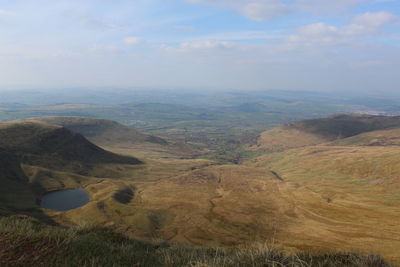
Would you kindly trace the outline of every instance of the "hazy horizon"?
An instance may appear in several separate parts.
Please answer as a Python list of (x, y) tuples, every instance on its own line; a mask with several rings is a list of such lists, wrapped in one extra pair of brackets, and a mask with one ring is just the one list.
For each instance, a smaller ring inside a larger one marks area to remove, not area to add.
[(265, 90), (269, 89), (332, 92), (365, 92), (377, 94), (398, 92), (400, 61), (400, 6), (396, 0), (339, 0), (335, 1), (297, 0), (171, 0), (167, 1), (153, 0), (127, 1), (61, 0), (57, 1), (41, 0), (0, 1), (0, 90), (43, 90), (82, 87), (103, 88), (142, 88), (148, 90), (155, 88), (183, 91), (198, 91), (202, 89), (222, 91)]

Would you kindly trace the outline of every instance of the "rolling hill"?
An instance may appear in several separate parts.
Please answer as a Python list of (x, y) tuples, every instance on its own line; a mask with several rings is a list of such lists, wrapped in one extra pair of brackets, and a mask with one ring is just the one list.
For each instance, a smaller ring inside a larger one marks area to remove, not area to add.
[[(281, 145), (277, 151), (270, 151), (239, 165), (220, 165), (209, 160), (168, 158), (156, 160), (147, 160), (142, 165), (134, 156), (135, 150), (125, 150), (127, 156), (116, 155), (92, 144), (81, 135), (63, 127), (46, 122), (20, 121), (0, 124), (0, 157), (4, 158), (4, 165), (0, 164), (0, 185), (6, 185), (0, 190), (2, 194), (0, 209), (3, 214), (39, 212), (62, 226), (79, 225), (83, 220), (111, 228), (129, 237), (148, 242), (156, 238), (170, 242), (196, 246), (234, 247), (267, 242), (290, 253), (301, 251), (311, 252), (374, 252), (391, 261), (400, 262), (398, 252), (400, 248), (400, 226), (396, 223), (400, 218), (400, 168), (400, 147), (396, 146), (396, 142), (368, 145), (375, 137), (396, 139), (399, 117), (383, 117), (360, 115), (340, 115), (328, 118), (298, 122), (275, 129), (274, 145)], [(46, 192), (66, 188), (83, 188), (90, 196), (90, 202), (85, 206), (65, 212), (58, 212), (37, 208), (36, 199)], [(12, 194), (6, 194), (6, 190), (19, 192), (27, 198), (20, 201)], [(3, 204), (15, 201), (15, 205)], [(334, 143), (344, 141), (347, 145)], [(85, 131), (92, 132), (89, 126)]]
[(400, 128), (394, 128), (392, 129), (380, 130), (358, 134), (358, 135), (330, 142), (326, 145), (339, 146), (400, 146)]
[(62, 169), (62, 161), (73, 161), (90, 164), (114, 163), (131, 164), (140, 164), (141, 161), (132, 157), (122, 156), (109, 152), (93, 144), (81, 135), (73, 132), (63, 127), (41, 123), (27, 122), (11, 122), (7, 123), (0, 123), (0, 149), (10, 152), (21, 157), (23, 163), (34, 165), (49, 166), (55, 163), (61, 163), (55, 167)]
[(54, 125), (58, 125), (66, 128), (76, 133), (78, 133), (84, 136), (91, 141), (100, 145), (106, 145), (118, 143), (132, 143), (132, 144), (145, 142), (163, 145), (168, 145), (168, 142), (161, 138), (141, 133), (132, 128), (123, 125), (117, 122), (109, 120), (81, 117), (42, 117), (38, 118), (31, 118), (26, 120), (28, 121), (39, 122)]
[(396, 128), (400, 128), (400, 116), (391, 117), (353, 114), (349, 115), (341, 114), (343, 115), (335, 115), (325, 118), (300, 121), (288, 124), (266, 131), (261, 134), (256, 146), (253, 147), (254, 150), (277, 151), (282, 151), (287, 149), (319, 144), (354, 136), (364, 133), (378, 130), (382, 130)]
[(66, 188), (77, 188), (92, 178), (79, 177), (81, 175), (88, 175), (104, 177), (112, 177), (104, 166), (112, 165), (133, 166), (142, 164), (142, 162), (134, 157), (123, 156), (109, 152), (91, 143), (81, 135), (72, 132), (64, 127), (34, 122), (11, 122), (7, 123), (0, 123), (0, 214), (6, 214), (16, 212), (27, 214), (34, 214), (41, 213), (37, 204), (40, 196), (46, 192)]
[[(248, 161), (245, 165), (274, 172), (287, 183), (299, 188), (305, 188), (322, 199), (320, 201), (303, 203), (299, 200), (305, 196), (297, 196), (297, 208), (309, 211), (308, 217), (313, 219), (312, 224), (318, 222), (324, 222), (326, 229), (331, 233), (338, 234), (337, 238), (343, 242), (344, 247), (347, 241), (354, 248), (362, 248), (362, 243), (371, 250), (378, 251), (387, 257), (398, 260), (398, 250), (400, 238), (400, 229), (397, 224), (392, 223), (398, 219), (400, 201), (399, 196), (400, 178), (400, 149), (399, 144), (400, 134), (399, 117), (391, 117), (360, 115), (337, 115), (326, 118), (296, 122), (264, 132), (259, 139), (258, 149), (269, 152), (263, 155)], [(323, 240), (337, 247), (331, 237), (325, 236)], [(314, 237), (311, 247), (315, 247), (321, 234), (318, 238)], [(336, 226), (342, 225), (341, 229)], [(324, 205), (324, 200), (328, 205)]]

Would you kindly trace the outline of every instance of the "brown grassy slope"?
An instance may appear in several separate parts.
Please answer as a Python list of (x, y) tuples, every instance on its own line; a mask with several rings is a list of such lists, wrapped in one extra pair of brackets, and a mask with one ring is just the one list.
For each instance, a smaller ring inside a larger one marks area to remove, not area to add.
[(0, 148), (20, 156), (25, 163), (47, 167), (53, 167), (63, 169), (63, 161), (84, 163), (88, 164), (107, 163), (114, 163), (137, 164), (142, 162), (132, 157), (123, 156), (117, 155), (102, 149), (86, 140), (82, 135), (74, 133), (63, 127), (39, 123), (27, 122), (10, 122), (8, 123), (0, 123)]
[(347, 253), (309, 254), (288, 255), (282, 251), (263, 245), (239, 248), (232, 250), (205, 247), (201, 248), (195, 248), (161, 242), (145, 243), (130, 239), (109, 229), (87, 224), (83, 224), (69, 228), (44, 225), (30, 218), (19, 216), (8, 218), (0, 218), (0, 265), (5, 267), (10, 266), (95, 266), (100, 267), (104, 266), (179, 267), (196, 266), (219, 267), (239, 267), (243, 266), (262, 267), (272, 267), (276, 266), (287, 267), (335, 266), (352, 267), (391, 267), (392, 265), (382, 260), (379, 256)]
[[(115, 194), (123, 193), (126, 187), (130, 187), (130, 184), (126, 185), (122, 181), (138, 182), (155, 181), (177, 175), (183, 171), (209, 164), (207, 160), (184, 160), (180, 161), (175, 159), (161, 161), (150, 161), (146, 164), (137, 164), (141, 162), (132, 156), (122, 156), (104, 150), (91, 143), (79, 134), (74, 133), (64, 127), (34, 122), (11, 122), (7, 123), (0, 123), (0, 148), (3, 152), (1, 174), (2, 198), (8, 200), (1, 203), (0, 208), (9, 210), (8, 203), (15, 203), (14, 212), (20, 212), (23, 207), (37, 207), (36, 202), (45, 192), (64, 189), (86, 187), (91, 184), (98, 184), (112, 177), (116, 182), (110, 182), (105, 191), (98, 190), (110, 199)], [(100, 211), (100, 216), (105, 216), (104, 211)], [(23, 178), (23, 183), (16, 178)], [(110, 218), (106, 222), (113, 222)]]
[(23, 121), (37, 122), (62, 126), (72, 131), (80, 134), (95, 144), (107, 150), (113, 150), (113, 152), (120, 154), (133, 154), (130, 152), (135, 151), (134, 156), (148, 159), (173, 158), (191, 157), (194, 152), (189, 146), (180, 143), (168, 142), (162, 138), (144, 134), (132, 128), (123, 125), (114, 121), (109, 120), (81, 117), (43, 117), (39, 118), (30, 118)]
[(287, 149), (319, 144), (326, 142), (345, 138), (372, 131), (394, 128), (400, 128), (400, 117), (370, 116), (372, 115), (357, 115), (336, 115), (325, 118), (300, 121), (281, 126), (271, 130), (263, 132), (260, 137), (256, 146), (252, 148), (253, 150), (282, 151)]
[[(83, 221), (95, 221), (104, 225), (112, 226), (134, 237), (149, 240), (155, 237), (178, 242), (201, 245), (206, 244), (227, 246), (268, 240), (289, 250), (351, 251), (378, 252), (390, 259), (400, 260), (397, 255), (400, 248), (400, 231), (396, 223), (400, 218), (396, 194), (397, 160), (400, 151), (374, 148), (342, 148), (322, 147), (292, 150), (261, 157), (247, 166), (203, 166), (211, 163), (202, 160), (187, 160), (167, 159), (151, 161), (144, 165), (106, 164), (96, 168), (98, 177), (106, 175), (115, 179), (106, 179), (87, 177), (58, 170), (51, 170), (38, 166), (23, 165), (23, 169), (30, 181), (50, 190), (65, 187), (83, 187), (90, 193), (91, 203), (82, 207), (65, 213), (45, 211), (51, 218), (64, 225), (74, 224)], [(374, 177), (381, 172), (384, 177), (394, 176), (383, 183)], [(127, 154), (136, 152), (128, 149)], [(387, 192), (394, 193), (388, 197)]]
[(348, 115), (344, 114), (342, 115), (334, 115), (326, 118), (310, 120), (306, 120), (293, 123), (291, 126), (300, 130), (322, 136), (329, 139), (343, 138), (353, 136), (365, 132), (384, 129), (400, 127), (400, 116), (388, 117), (390, 116), (379, 116), (356, 114)]
[[(66, 213), (43, 210), (46, 215), (53, 218), (62, 225), (67, 225), (78, 223), (83, 220), (93, 221), (123, 229), (135, 236), (148, 239), (153, 238), (155, 233), (168, 221), (169, 215), (167, 210), (156, 210), (138, 205), (129, 206), (133, 198), (142, 190), (160, 180), (169, 178), (202, 166), (211, 164), (206, 160), (188, 160), (166, 159), (159, 161), (150, 160), (145, 164), (125, 164), (130, 163), (120, 159), (133, 159), (129, 156), (119, 156), (103, 150), (92, 144), (79, 134), (75, 134), (63, 127), (40, 123), (30, 122), (12, 122), (0, 124), (0, 147), (5, 150), (7, 155), (12, 154), (17, 161), (3, 160), (2, 176), (0, 182), (2, 196), (0, 206), (1, 213), (7, 212), (28, 214), (22, 209), (37, 209), (37, 199), (47, 192), (57, 190), (76, 188), (83, 188), (89, 192), (91, 201), (83, 207)], [(19, 177), (24, 178), (23, 183), (16, 182)], [(104, 179), (109, 177), (114, 179)]]
[(27, 120), (62, 126), (72, 131), (80, 134), (84, 136), (94, 143), (104, 145), (118, 143), (141, 143), (145, 142), (163, 145), (169, 144), (162, 138), (144, 134), (132, 128), (123, 125), (114, 121), (109, 120), (81, 117), (44, 117), (40, 118), (32, 118)]
[(400, 146), (400, 131), (399, 127), (394, 129), (382, 130), (369, 132), (360, 134), (355, 136), (342, 139), (328, 143), (327, 145), (338, 146)]
[[(212, 166), (187, 172), (175, 177), (154, 182), (131, 182), (127, 179), (123, 180), (105, 180), (100, 183), (92, 183), (85, 188), (91, 193), (92, 202), (88, 205), (72, 211), (52, 215), (56, 221), (72, 223), (88, 220), (112, 226), (133, 237), (145, 240), (156, 238), (193, 245), (209, 245), (232, 246), (257, 242), (270, 242), (289, 251), (305, 251), (330, 252), (334, 251), (373, 252), (382, 254), (385, 258), (399, 262), (398, 251), (400, 247), (400, 228), (396, 222), (400, 219), (400, 210), (396, 202), (381, 199), (383, 195), (376, 191), (364, 191), (370, 188), (360, 188), (358, 192), (353, 193), (342, 188), (341, 182), (331, 182), (326, 189), (315, 177), (316, 184), (306, 183), (302, 180), (296, 180), (297, 174), (290, 180), (285, 172), (275, 174), (267, 170), (265, 166)], [(115, 198), (115, 193), (130, 188), (134, 191), (132, 200), (122, 202)], [(348, 190), (354, 187), (349, 180)], [(368, 194), (377, 194), (376, 199)], [(288, 180), (281, 182), (280, 178)], [(304, 182), (305, 186), (298, 185)]]
[[(133, 157), (123, 156), (106, 151), (87, 141), (83, 136), (74, 133), (62, 127), (39, 123), (27, 122), (12, 122), (8, 123), (0, 123), (0, 214), (16, 213), (31, 214), (38, 214), (38, 200), (45, 192), (70, 188), (78, 188), (91, 181), (96, 182), (96, 178), (80, 176), (83, 175), (105, 177), (118, 177), (123, 172), (117, 169), (122, 167), (131, 168), (140, 165), (141, 161)], [(110, 166), (114, 166), (114, 170), (109, 170)]]
[[(256, 168), (274, 171), (288, 183), (299, 188), (306, 188), (320, 197), (320, 201), (312, 202), (303, 200), (303, 195), (294, 194), (294, 198), (297, 203), (297, 210), (302, 210), (309, 221), (303, 229), (307, 234), (313, 233), (312, 237), (303, 243), (301, 238), (296, 238), (297, 241), (291, 241), (301, 246), (315, 247), (322, 242), (327, 246), (354, 249), (374, 251), (388, 258), (400, 260), (398, 252), (400, 248), (400, 226), (396, 222), (400, 220), (400, 178), (400, 147), (345, 147), (323, 146), (311, 146), (304, 148), (294, 149), (262, 156), (247, 164)], [(300, 226), (297, 230), (288, 228), (288, 236), (295, 237), (301, 230)]]
[(252, 150), (259, 151), (265, 150), (270, 152), (277, 151), (283, 151), (287, 149), (305, 146), (319, 144), (328, 141), (323, 137), (310, 133), (305, 132), (297, 129), (291, 128), (287, 126), (280, 126), (278, 127), (261, 133), (256, 145), (251, 148)]
[(29, 185), (28, 180), (21, 168), (20, 163), (17, 157), (9, 153), (0, 150), (0, 214), (7, 214), (11, 211), (20, 210), (27, 210), (37, 208), (36, 201), (36, 196), (35, 194)]
[[(176, 242), (200, 245), (206, 244), (219, 245), (234, 245), (271, 239), (284, 223), (284, 218), (275, 215), (282, 214), (286, 210), (290, 210), (290, 206), (280, 194), (279, 186), (282, 182), (272, 173), (238, 166), (213, 166), (191, 171), (171, 178), (149, 183), (130, 182), (129, 179), (119, 180), (104, 180), (100, 183), (94, 183), (84, 188), (91, 194), (92, 203), (79, 209), (63, 213), (54, 214), (54, 220), (76, 223), (82, 220), (95, 220), (100, 223), (106, 224), (111, 222), (117, 227), (137, 238), (147, 239), (157, 237)], [(134, 197), (129, 201), (121, 203), (114, 195), (122, 190), (126, 191), (132, 189)]]
[[(24, 166), (24, 171), (31, 181), (39, 181), (48, 186), (83, 186), (89, 193), (92, 199), (89, 204), (75, 210), (64, 212), (44, 211), (48, 215), (65, 226), (86, 221), (96, 222), (116, 228), (133, 237), (150, 240), (156, 237), (172, 241), (195, 245), (218, 245), (229, 246), (241, 244), (270, 241), (287, 249), (326, 251), (338, 250), (345, 251), (377, 251), (392, 259), (390, 254), (382, 249), (390, 246), (394, 251), (397, 247), (395, 240), (397, 236), (393, 231), (377, 232), (357, 223), (341, 222), (341, 217), (335, 218), (319, 214), (317, 207), (331, 215), (341, 209), (340, 205), (329, 203), (319, 195), (303, 188), (298, 188), (280, 180), (279, 176), (268, 171), (251, 167), (226, 165), (228, 166), (212, 166), (187, 172), (175, 177), (154, 182), (136, 182), (128, 178), (122, 179), (97, 179), (48, 170), (30, 166)], [(364, 216), (363, 209), (353, 207), (346, 210), (345, 215), (360, 214)], [(381, 250), (371, 245), (379, 243)]]

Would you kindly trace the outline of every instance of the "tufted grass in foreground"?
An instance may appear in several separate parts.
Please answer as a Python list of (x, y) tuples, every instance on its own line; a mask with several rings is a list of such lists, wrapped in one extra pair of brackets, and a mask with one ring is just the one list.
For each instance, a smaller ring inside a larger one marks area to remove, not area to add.
[(284, 267), (288, 266), (295, 267), (323, 266), (386, 267), (393, 266), (376, 255), (365, 255), (348, 253), (286, 255), (284, 252), (275, 250), (263, 245), (251, 248), (243, 248), (231, 250), (212, 248), (194, 248), (163, 242), (145, 243), (130, 239), (121, 234), (109, 229), (89, 224), (83, 224), (69, 228), (49, 226), (29, 217), (15, 216), (0, 219), (0, 266), (120, 266), (136, 266), (145, 267), (149, 266), (184, 267), (239, 267), (243, 266), (256, 267)]

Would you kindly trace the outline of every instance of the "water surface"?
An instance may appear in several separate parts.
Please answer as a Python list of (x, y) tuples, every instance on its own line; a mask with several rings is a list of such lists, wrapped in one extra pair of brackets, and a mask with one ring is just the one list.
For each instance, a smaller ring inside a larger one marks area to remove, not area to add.
[(82, 189), (73, 189), (71, 190), (67, 190), (57, 191), (51, 192), (43, 196), (41, 203), (41, 207), (44, 208), (59, 211), (66, 211), (78, 208), (85, 205), (90, 201), (88, 193)]

